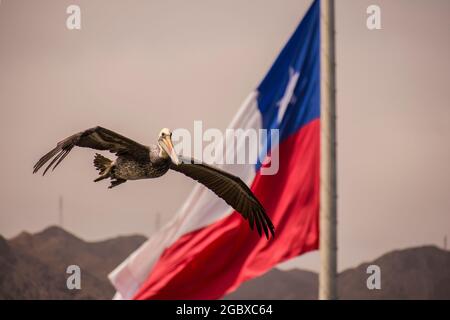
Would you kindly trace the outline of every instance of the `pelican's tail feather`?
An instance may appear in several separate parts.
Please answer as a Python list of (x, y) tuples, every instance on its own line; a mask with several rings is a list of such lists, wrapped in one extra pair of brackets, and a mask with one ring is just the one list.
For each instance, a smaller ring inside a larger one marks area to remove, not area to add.
[(110, 177), (111, 169), (113, 165), (113, 161), (97, 153), (95, 155), (94, 161), (94, 166), (95, 166), (97, 170), (99, 170), (100, 177), (99, 177), (93, 181), (97, 182)]

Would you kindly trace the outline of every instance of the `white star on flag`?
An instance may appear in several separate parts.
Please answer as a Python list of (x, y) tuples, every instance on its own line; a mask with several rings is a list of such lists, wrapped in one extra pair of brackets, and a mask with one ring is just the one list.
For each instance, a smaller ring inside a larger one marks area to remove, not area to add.
[(289, 80), (288, 85), (287, 85), (283, 96), (279, 102), (277, 103), (278, 105), (278, 124), (280, 124), (290, 102), (295, 102), (296, 98), (293, 94), (294, 92), (295, 87), (299, 78), (299, 72), (295, 72), (293, 68), (291, 66), (289, 69)]

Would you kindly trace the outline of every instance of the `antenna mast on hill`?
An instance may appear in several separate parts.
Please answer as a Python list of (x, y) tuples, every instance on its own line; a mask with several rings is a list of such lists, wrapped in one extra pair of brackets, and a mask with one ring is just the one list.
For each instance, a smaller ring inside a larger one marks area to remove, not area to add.
[(61, 194), (59, 197), (58, 218), (59, 225), (62, 229), (63, 227), (63, 197)]
[(156, 213), (155, 222), (155, 233), (159, 231), (160, 227), (160, 213), (158, 212)]

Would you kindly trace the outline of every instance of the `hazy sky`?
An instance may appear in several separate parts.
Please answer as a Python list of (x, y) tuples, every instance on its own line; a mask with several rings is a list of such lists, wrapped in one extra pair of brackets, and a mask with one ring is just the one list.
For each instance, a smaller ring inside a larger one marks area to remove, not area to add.
[[(156, 214), (160, 214), (162, 223), (167, 222), (190, 192), (194, 182), (176, 173), (170, 173), (160, 179), (128, 183), (109, 191), (106, 182), (92, 183), (97, 174), (92, 164), (94, 152), (86, 149), (75, 149), (55, 172), (43, 178), (31, 174), (33, 164), (58, 141), (75, 132), (97, 125), (112, 129), (146, 144), (154, 143), (161, 127), (192, 128), (194, 120), (203, 120), (204, 128), (225, 128), (248, 93), (255, 88), (302, 17), (311, 1), (292, 0), (116, 1), (42, 1), (2, 0), (0, 6), (0, 146), (1, 150), (0, 183), (0, 234), (9, 238), (24, 230), (35, 232), (58, 222), (58, 195), (64, 196), (64, 227), (84, 239), (95, 240), (131, 233), (150, 235), (155, 230)], [(393, 249), (426, 244), (442, 245), (444, 234), (450, 235), (450, 0), (413, 1), (337, 0), (337, 64), (339, 269), (352, 266)], [(71, 4), (81, 5), (82, 30), (72, 32), (66, 28), (66, 7)], [(382, 9), (382, 30), (369, 31), (366, 27), (366, 7), (377, 3)], [(312, 253), (299, 258), (286, 266), (317, 269), (318, 253)]]

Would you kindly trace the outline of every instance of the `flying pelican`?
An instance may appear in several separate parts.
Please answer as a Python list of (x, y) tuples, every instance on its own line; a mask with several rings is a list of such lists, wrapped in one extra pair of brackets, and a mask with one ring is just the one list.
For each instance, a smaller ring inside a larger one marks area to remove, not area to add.
[(130, 180), (156, 178), (165, 174), (169, 169), (180, 172), (204, 185), (237, 211), (248, 221), (252, 231), (255, 224), (259, 235), (264, 231), (266, 238), (269, 238), (269, 230), (274, 237), (274, 227), (263, 206), (244, 182), (238, 177), (224, 171), (190, 158), (181, 157), (175, 153), (171, 137), (172, 133), (166, 127), (159, 132), (158, 143), (149, 146), (143, 145), (110, 130), (98, 126), (75, 134), (59, 142), (56, 147), (43, 156), (34, 166), (34, 174), (51, 159), (52, 160), (43, 172), (43, 176), (53, 164), (52, 172), (75, 146), (101, 150), (108, 150), (118, 157), (113, 161), (97, 153), (94, 159), (94, 164), (100, 175), (94, 182), (109, 178), (111, 182), (110, 189)]

